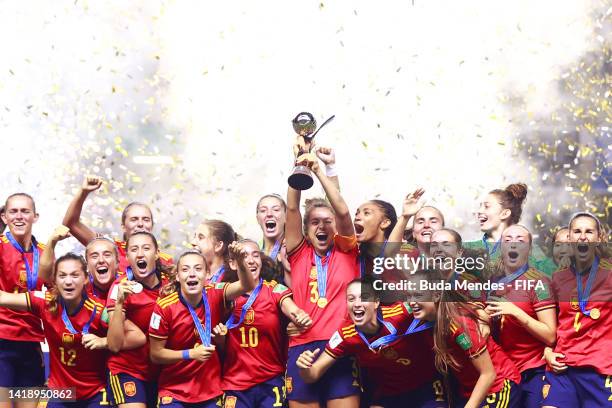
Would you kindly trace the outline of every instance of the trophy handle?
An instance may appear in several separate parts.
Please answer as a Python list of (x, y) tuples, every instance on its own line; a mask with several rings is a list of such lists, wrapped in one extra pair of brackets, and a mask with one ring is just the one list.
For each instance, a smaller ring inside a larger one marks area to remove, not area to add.
[(307, 138), (304, 139), (309, 142), (313, 140), (316, 135), (321, 129), (335, 118), (335, 115), (333, 115), (330, 117), (325, 121), (322, 124), (312, 135)]

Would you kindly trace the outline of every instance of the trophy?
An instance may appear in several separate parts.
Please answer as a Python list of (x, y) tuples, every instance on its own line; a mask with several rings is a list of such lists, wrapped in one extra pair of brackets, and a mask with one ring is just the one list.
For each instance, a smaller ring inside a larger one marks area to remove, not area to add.
[[(319, 131), (335, 117), (335, 115), (333, 115), (329, 118), (317, 129), (317, 124), (313, 115), (308, 112), (300, 112), (292, 121), (293, 129), (298, 135), (303, 137), (309, 149), (307, 150), (300, 149), (298, 156), (310, 152), (313, 139)], [(297, 190), (306, 190), (312, 187), (314, 181), (310, 169), (306, 166), (296, 165), (288, 179), (288, 184), (293, 188)]]

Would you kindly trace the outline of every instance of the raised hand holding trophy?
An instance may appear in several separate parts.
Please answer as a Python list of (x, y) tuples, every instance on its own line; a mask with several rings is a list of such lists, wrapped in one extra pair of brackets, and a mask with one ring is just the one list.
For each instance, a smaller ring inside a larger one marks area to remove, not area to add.
[[(310, 153), (312, 148), (312, 141), (318, 132), (336, 116), (334, 114), (329, 118), (317, 129), (317, 124), (313, 115), (308, 112), (300, 112), (292, 121), (293, 129), (299, 136), (303, 137), (305, 144), (305, 148), (300, 147), (300, 150), (297, 156), (298, 157), (303, 154)], [(314, 182), (310, 169), (306, 166), (296, 165), (288, 179), (288, 184), (293, 188), (297, 190), (306, 190), (312, 187)]]

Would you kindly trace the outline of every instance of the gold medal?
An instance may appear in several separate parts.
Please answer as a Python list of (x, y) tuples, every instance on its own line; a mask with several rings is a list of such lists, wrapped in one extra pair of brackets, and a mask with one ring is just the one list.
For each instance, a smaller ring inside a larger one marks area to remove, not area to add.
[(320, 297), (317, 302), (318, 307), (323, 308), (325, 308), (328, 302), (326, 298), (322, 297)]
[(223, 325), (220, 327), (220, 331), (219, 335), (224, 336), (226, 335), (228, 331), (227, 326)]
[(590, 317), (595, 320), (599, 319), (601, 315), (601, 313), (599, 309), (597, 308), (592, 308), (590, 311)]

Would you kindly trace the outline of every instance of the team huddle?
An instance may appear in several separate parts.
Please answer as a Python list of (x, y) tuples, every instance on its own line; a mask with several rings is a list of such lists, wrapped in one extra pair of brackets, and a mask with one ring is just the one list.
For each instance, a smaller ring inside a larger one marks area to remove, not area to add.
[[(386, 201), (374, 199), (360, 205), (353, 216), (341, 194), (333, 150), (324, 147), (305, 154), (295, 147), (296, 164), (309, 167), (325, 193), (325, 198), (308, 199), (301, 207), (301, 191), (288, 188), (286, 199), (276, 194), (263, 195), (256, 204), (256, 218), (264, 235), (261, 241), (241, 238), (227, 221), (205, 219), (192, 234), (191, 249), (174, 257), (162, 252), (153, 231), (153, 213), (147, 205), (133, 201), (124, 209), (121, 219), (123, 238), (112, 239), (99, 234), (81, 221), (81, 212), (87, 197), (104, 183), (95, 176), (87, 177), (45, 246), (31, 234), (38, 215), (33, 197), (22, 192), (9, 195), (1, 213), (6, 229), (0, 237), (0, 407), (34, 408), (38, 402), (9, 400), (11, 387), (75, 388), (76, 401), (48, 400), (47, 407), (271, 407), (429, 407), (612, 407), (612, 315), (607, 303), (612, 297), (611, 259), (606, 246), (608, 233), (597, 217), (587, 212), (577, 213), (555, 232), (549, 256), (533, 242), (530, 230), (519, 224), (528, 186), (519, 183), (491, 191), (480, 204), (477, 216), (483, 237), (465, 242), (457, 231), (446, 227), (442, 210), (422, 204), (423, 188), (406, 195), (399, 213)], [(408, 281), (476, 283), (492, 279), (505, 290), (419, 290), (396, 292), (391, 299), (378, 289), (376, 279), (396, 279), (372, 272), (376, 260), (401, 253), (413, 259), (446, 259), (440, 268), (416, 268), (402, 276)], [(71, 235), (85, 246), (84, 257), (71, 252), (55, 258), (55, 245)], [(486, 268), (458, 268), (473, 254), (483, 254)], [(50, 374), (46, 380), (40, 342), (48, 343)]]

